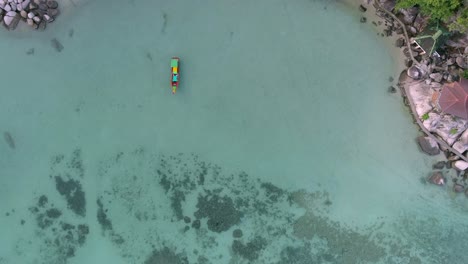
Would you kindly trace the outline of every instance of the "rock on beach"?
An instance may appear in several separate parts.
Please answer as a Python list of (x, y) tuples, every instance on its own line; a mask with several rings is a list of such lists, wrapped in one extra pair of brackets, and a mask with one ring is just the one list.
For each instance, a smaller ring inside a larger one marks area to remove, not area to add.
[(429, 178), (429, 182), (433, 183), (433, 184), (441, 186), (445, 184), (446, 181), (442, 173), (443, 172), (438, 171), (436, 172), (434, 172)]
[(429, 137), (428, 137), (421, 136), (417, 138), (417, 140), (422, 151), (430, 155), (438, 155), (440, 152), (440, 150), (437, 142), (433, 139)]

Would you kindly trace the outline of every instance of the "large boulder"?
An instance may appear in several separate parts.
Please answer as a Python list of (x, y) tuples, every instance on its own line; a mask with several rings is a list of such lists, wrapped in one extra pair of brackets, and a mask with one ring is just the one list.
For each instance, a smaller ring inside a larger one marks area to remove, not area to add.
[(418, 143), (422, 151), (428, 154), (429, 155), (438, 155), (440, 152), (440, 150), (437, 142), (433, 139), (429, 137), (421, 136), (417, 138)]
[(453, 190), (454, 192), (459, 193), (463, 192), (465, 188), (462, 184), (460, 184), (456, 183), (455, 185), (454, 183)]
[[(437, 122), (433, 122), (431, 125), (431, 132), (433, 132), (442, 138), (447, 144), (451, 145), (455, 143), (461, 134), (463, 132), (464, 132), (467, 125), (467, 120), (459, 118), (454, 118), (450, 115), (444, 115), (439, 118)], [(426, 126), (426, 123), (423, 124)]]
[(460, 140), (463, 144), (468, 144), (468, 129), (464, 131), (460, 137), (459, 141)]
[(468, 149), (468, 145), (466, 145), (459, 141), (458, 141), (454, 143), (452, 147), (456, 150), (461, 153), (463, 153)]
[(3, 25), (9, 30), (14, 30), (17, 26), (20, 20), (20, 18), (21, 16), (17, 13), (13, 11), (10, 11), (6, 13), (6, 14), (3, 18), (4, 23)]
[(403, 47), (405, 44), (405, 39), (403, 38), (398, 38), (395, 43), (395, 46), (399, 48)]
[(435, 172), (428, 178), (429, 182), (434, 184), (437, 185), (441, 186), (445, 184), (446, 180), (443, 175), (442, 172), (438, 171), (436, 172)]
[(453, 167), (460, 171), (463, 171), (467, 169), (468, 167), (468, 162), (461, 160), (459, 160), (454, 162)]
[(439, 169), (439, 170), (444, 168), (446, 164), (446, 162), (444, 161), (440, 161), (438, 162), (434, 164), (433, 164), (432, 168), (435, 169)]
[(21, 5), (23, 9), (23, 10), (27, 8), (29, 6), (30, 2), (30, 0), (23, 0), (23, 3), (22, 1)]
[(456, 62), (458, 66), (464, 69), (468, 69), (468, 64), (467, 59), (466, 57), (462, 57), (460, 56), (456, 58)]
[(408, 68), (407, 72), (408, 76), (416, 80), (417, 80), (421, 79), (424, 74), (421, 70), (420, 68), (415, 65), (414, 65), (409, 68)]
[(400, 9), (399, 12), (400, 12), (399, 17), (402, 22), (407, 25), (413, 24), (414, 20), (415, 20), (417, 15), (419, 12), (418, 8), (410, 8), (408, 9)]
[(431, 98), (433, 97), (434, 91), (431, 87), (431, 86), (426, 84), (422, 82), (413, 82), (407, 87), (408, 97), (411, 97), (416, 109), (417, 115), (420, 116), (431, 111), (432, 111), (433, 107), (432, 105)]
[(436, 82), (440, 83), (442, 81), (443, 75), (440, 73), (433, 73), (429, 75), (431, 79), (435, 81)]

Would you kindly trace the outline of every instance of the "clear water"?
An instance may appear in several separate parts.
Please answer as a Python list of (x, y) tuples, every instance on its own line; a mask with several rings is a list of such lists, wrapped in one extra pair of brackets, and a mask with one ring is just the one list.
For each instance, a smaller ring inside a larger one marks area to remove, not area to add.
[[(359, 14), (337, 1), (222, 0), (184, 1), (75, 1), (61, 18), (44, 33), (22, 29), (12, 32), (0, 31), (2, 56), (1, 71), (0, 121), (2, 133), (8, 132), (15, 142), (15, 149), (0, 139), (0, 263), (350, 263), (466, 263), (467, 200), (445, 189), (421, 183), (435, 160), (419, 153), (414, 141), (417, 131), (398, 96), (387, 94), (388, 76), (396, 76), (394, 63), (384, 43), (371, 24), (359, 24)], [(169, 61), (171, 56), (181, 56), (181, 87), (175, 96), (169, 92)], [(55, 37), (65, 46), (59, 54), (49, 43)], [(34, 55), (25, 54), (34, 47)]]

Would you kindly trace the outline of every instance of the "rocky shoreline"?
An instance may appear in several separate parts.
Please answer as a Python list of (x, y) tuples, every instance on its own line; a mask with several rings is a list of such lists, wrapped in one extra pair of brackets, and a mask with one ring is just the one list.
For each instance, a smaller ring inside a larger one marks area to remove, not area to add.
[(20, 21), (22, 21), (26, 23), (34, 29), (39, 30), (45, 30), (47, 24), (53, 22), (57, 17), (59, 15), (58, 2), (54, 0), (0, 0), (0, 20), (3, 26), (8, 30), (12, 30), (16, 29)]
[[(398, 81), (398, 86), (405, 104), (410, 108), (415, 124), (418, 124), (423, 135), (419, 136), (416, 141), (422, 151), (429, 155), (436, 156), (443, 152), (445, 159), (437, 162), (431, 167), (432, 171), (424, 181), (441, 186), (447, 186), (455, 193), (464, 193), (468, 198), (468, 121), (442, 112), (434, 102), (434, 94), (438, 93), (446, 83), (452, 83), (460, 80), (468, 68), (468, 35), (456, 34), (445, 41), (440, 48), (440, 56), (430, 56), (414, 43), (413, 39), (423, 32), (429, 23), (428, 19), (420, 13), (418, 8), (414, 7), (407, 10), (399, 10), (395, 15), (389, 12), (395, 8), (396, 0), (363, 0), (352, 3), (362, 12), (361, 23), (371, 23), (378, 28), (382, 37), (391, 37), (404, 59), (404, 68)], [(387, 91), (395, 93), (399, 90), (392, 86)]]

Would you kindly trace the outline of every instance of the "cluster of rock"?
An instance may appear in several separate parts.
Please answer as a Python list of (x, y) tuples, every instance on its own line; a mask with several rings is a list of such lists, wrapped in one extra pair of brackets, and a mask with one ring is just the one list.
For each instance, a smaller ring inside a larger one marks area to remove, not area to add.
[(46, 28), (47, 23), (54, 21), (59, 14), (58, 6), (58, 2), (54, 0), (0, 0), (0, 21), (3, 22), (4, 27), (9, 30), (14, 30), (21, 20), (25, 22), (34, 29), (43, 30)]
[[(415, 118), (421, 120), (423, 126), (437, 139), (447, 143), (449, 148), (442, 146), (433, 138), (429, 136), (422, 136), (416, 139), (422, 151), (430, 155), (438, 155), (442, 150), (447, 160), (436, 163), (433, 167), (434, 171), (427, 180), (431, 183), (442, 186), (449, 184), (455, 193), (465, 192), (468, 198), (468, 162), (465, 161), (468, 156), (468, 121), (443, 113), (438, 109), (434, 95), (441, 90), (445, 83), (458, 81), (468, 67), (468, 36), (460, 34), (455, 38), (445, 41), (438, 50), (441, 55), (428, 54), (417, 45), (411, 43), (411, 38), (415, 37), (423, 31), (429, 23), (428, 18), (420, 13), (418, 7), (397, 11), (395, 18), (377, 7), (376, 14), (384, 20), (372, 23), (383, 28), (381, 36), (391, 36), (396, 33), (396, 47), (401, 48), (406, 57), (405, 64), (407, 68), (406, 75), (412, 78), (400, 78), (400, 85), (406, 86), (408, 92), (405, 96), (410, 97), (416, 108)], [(396, 0), (376, 0), (379, 6), (389, 10), (394, 10)], [(456, 173), (449, 182), (444, 175), (447, 169), (455, 169)], [(359, 8), (361, 12), (366, 12), (367, 8), (361, 4)], [(455, 155), (453, 150), (462, 154), (464, 156)], [(366, 22), (366, 18), (362, 17), (361, 22)], [(394, 93), (395, 89), (389, 90)]]

